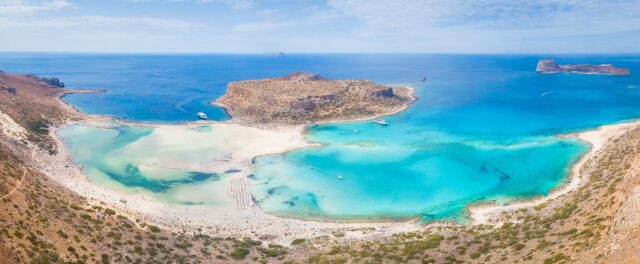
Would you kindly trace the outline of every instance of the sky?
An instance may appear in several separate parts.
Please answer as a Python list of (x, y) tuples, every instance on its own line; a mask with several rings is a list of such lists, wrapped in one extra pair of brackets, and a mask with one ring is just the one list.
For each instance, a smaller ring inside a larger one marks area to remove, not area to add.
[(163, 53), (266, 53), (282, 51), (293, 53), (640, 53), (640, 0), (376, 0), (118, 0), (0, 0), (0, 51)]

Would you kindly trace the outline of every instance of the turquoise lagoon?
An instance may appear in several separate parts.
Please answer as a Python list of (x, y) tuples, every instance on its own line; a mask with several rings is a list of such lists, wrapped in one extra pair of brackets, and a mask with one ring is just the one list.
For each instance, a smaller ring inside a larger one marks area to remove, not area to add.
[[(544, 194), (561, 183), (568, 171), (568, 167), (588, 148), (584, 143), (551, 137), (531, 138), (518, 142), (502, 143), (479, 141), (434, 134), (428, 131), (418, 132), (411, 137), (402, 137), (403, 132), (390, 130), (399, 128), (392, 127), (381, 127), (368, 123), (330, 126), (311, 129), (309, 135), (312, 140), (326, 143), (326, 146), (316, 149), (307, 149), (259, 159), (254, 184), (253, 193), (261, 207), (271, 211), (287, 214), (337, 218), (381, 218), (422, 216), (424, 220), (451, 218), (458, 218), (468, 203), (492, 199), (508, 199), (514, 197), (527, 197)], [(355, 129), (360, 132), (348, 141), (340, 143), (329, 143), (319, 139), (341, 130), (347, 134)], [(375, 141), (377, 136), (388, 140)]]
[[(114, 123), (93, 123), (89, 124), (66, 126), (59, 130), (58, 134), (63, 137), (76, 162), (81, 165), (91, 181), (100, 185), (117, 190), (132, 193), (140, 193), (149, 197), (174, 204), (208, 204), (213, 205), (224, 202), (213, 198), (217, 195), (206, 195), (216, 189), (222, 193), (224, 189), (215, 188), (221, 177), (220, 173), (192, 171), (176, 168), (168, 168), (157, 166), (171, 161), (192, 163), (205, 159), (216, 159), (216, 153), (224, 153), (221, 149), (208, 147), (200, 148), (193, 144), (185, 144), (184, 140), (171, 141), (163, 140), (167, 133), (159, 133), (158, 129), (145, 126), (127, 126)], [(186, 129), (180, 134), (190, 139), (197, 138), (197, 134), (207, 133), (200, 128)]]
[[(306, 133), (309, 140), (324, 145), (256, 159), (256, 168), (250, 181), (253, 197), (263, 210), (279, 214), (340, 219), (347, 218), (401, 218), (419, 216), (424, 220), (464, 219), (465, 205), (483, 201), (502, 201), (543, 195), (564, 182), (570, 167), (589, 147), (584, 143), (553, 136), (640, 117), (640, 77), (640, 55), (428, 55), (422, 54), (382, 55), (292, 55), (282, 58), (254, 55), (117, 55), (0, 53), (0, 69), (11, 72), (26, 72), (59, 77), (71, 87), (92, 87), (109, 90), (105, 95), (70, 95), (64, 99), (86, 112), (112, 115), (141, 122), (173, 123), (194, 120), (194, 112), (201, 111), (218, 120), (228, 119), (222, 110), (208, 105), (208, 101), (224, 94), (226, 83), (231, 81), (278, 76), (294, 71), (311, 71), (330, 78), (369, 79), (382, 83), (411, 85), (415, 88), (419, 99), (407, 111), (385, 118), (392, 125), (383, 127), (367, 122), (340, 123), (309, 127)], [(227, 177), (221, 172), (200, 172), (144, 166), (143, 156), (180, 158), (187, 162), (207, 153), (224, 153), (218, 149), (181, 149), (152, 140), (154, 133), (150, 127), (120, 125), (113, 128), (75, 126), (61, 132), (79, 164), (83, 165), (90, 178), (100, 185), (129, 191), (134, 190), (163, 200), (185, 204), (217, 204), (219, 198), (205, 195), (219, 190), (218, 183)], [(562, 63), (611, 63), (632, 69), (632, 76), (579, 75), (571, 74), (540, 75), (534, 72), (537, 59), (550, 57)], [(206, 136), (222, 141), (231, 135), (216, 133), (215, 129)], [(143, 142), (145, 147), (132, 149)]]

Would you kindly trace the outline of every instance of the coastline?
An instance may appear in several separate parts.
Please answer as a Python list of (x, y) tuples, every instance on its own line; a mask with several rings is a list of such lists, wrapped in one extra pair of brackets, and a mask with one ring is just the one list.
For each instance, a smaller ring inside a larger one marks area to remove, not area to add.
[(472, 224), (500, 224), (504, 221), (499, 221), (499, 216), (505, 212), (534, 207), (559, 198), (583, 185), (588, 183), (582, 174), (582, 170), (586, 162), (590, 160), (608, 143), (609, 139), (622, 134), (626, 131), (635, 127), (640, 126), (640, 120), (629, 121), (606, 125), (599, 126), (595, 128), (577, 132), (556, 135), (556, 137), (562, 138), (575, 139), (589, 144), (589, 149), (575, 162), (571, 166), (570, 171), (565, 181), (553, 189), (546, 195), (523, 199), (517, 199), (510, 203), (505, 205), (496, 204), (496, 202), (491, 202), (472, 204), (466, 207)]
[[(148, 222), (176, 232), (199, 230), (212, 235), (222, 235), (236, 237), (255, 236), (263, 239), (287, 243), (296, 238), (311, 238), (335, 232), (344, 232), (350, 230), (344, 237), (348, 239), (375, 236), (385, 236), (395, 233), (421, 229), (424, 226), (417, 223), (418, 217), (406, 219), (345, 220), (323, 219), (311, 219), (300, 217), (275, 215), (263, 211), (253, 202), (250, 192), (245, 193), (248, 197), (242, 197), (243, 210), (235, 210), (239, 206), (194, 206), (170, 205), (154, 200), (136, 192), (130, 193), (106, 188), (93, 183), (83, 171), (82, 165), (75, 163), (66, 144), (56, 132), (60, 129), (70, 125), (86, 123), (94, 121), (113, 121), (125, 125), (158, 127), (191, 128), (204, 125), (239, 126), (258, 130), (279, 131), (296, 135), (298, 140), (294, 140), (286, 147), (280, 150), (246, 157), (235, 164), (243, 173), (231, 174), (223, 179), (225, 188), (232, 188), (240, 182), (240, 188), (247, 188), (245, 173), (254, 170), (252, 159), (260, 156), (285, 153), (298, 148), (319, 146), (307, 141), (304, 132), (308, 125), (268, 127), (269, 128), (242, 125), (234, 118), (224, 121), (195, 121), (176, 124), (169, 124), (138, 122), (132, 122), (109, 116), (84, 114), (72, 105), (61, 99), (65, 95), (77, 91), (70, 90), (59, 95), (58, 99), (64, 106), (81, 116), (76, 119), (67, 121), (51, 130), (50, 135), (54, 140), (58, 151), (56, 155), (50, 156), (33, 149), (36, 168), (57, 182), (84, 197), (93, 205), (110, 206), (129, 218)], [(412, 101), (402, 107), (392, 109), (383, 115), (370, 116), (355, 120), (340, 120), (335, 122), (354, 122), (373, 119), (399, 113), (406, 109), (416, 99), (413, 87), (408, 87)], [(227, 191), (226, 196), (235, 196)], [(126, 204), (120, 201), (126, 199)]]
[[(136, 123), (105, 116), (98, 116), (81, 113), (80, 120), (70, 121), (52, 130), (51, 135), (54, 139), (59, 153), (47, 160), (47, 155), (34, 155), (34, 159), (45, 157), (36, 163), (41, 171), (64, 186), (87, 198), (92, 204), (102, 206), (107, 205), (118, 210), (119, 213), (128, 217), (157, 225), (176, 232), (180, 232), (202, 230), (203, 233), (220, 236), (243, 237), (249, 236), (286, 244), (297, 238), (309, 239), (334, 232), (347, 232), (345, 239), (360, 239), (374, 237), (387, 237), (394, 233), (422, 230), (435, 226), (452, 225), (452, 223), (439, 221), (422, 224), (412, 218), (407, 220), (385, 219), (368, 219), (339, 220), (278, 215), (264, 212), (252, 201), (250, 192), (242, 199), (248, 202), (242, 211), (234, 207), (190, 206), (169, 205), (149, 199), (138, 193), (126, 193), (107, 189), (91, 182), (81, 169), (71, 158), (71, 154), (62, 140), (56, 133), (58, 129), (70, 124), (88, 121), (114, 120), (127, 125), (165, 127), (194, 127), (213, 124), (243, 126), (232, 119), (225, 121), (198, 121), (175, 124)], [(605, 125), (585, 131), (555, 136), (577, 139), (588, 143), (591, 147), (572, 166), (565, 182), (552, 189), (548, 195), (517, 200), (507, 205), (488, 203), (472, 204), (467, 207), (471, 225), (484, 224), (500, 224), (499, 217), (501, 213), (535, 206), (558, 198), (585, 183), (580, 172), (586, 162), (594, 156), (610, 138), (640, 124), (639, 120), (609, 125)], [(283, 128), (300, 136), (304, 144), (292, 147), (281, 152), (262, 154), (267, 155), (283, 153), (302, 147), (310, 147), (315, 146), (306, 140), (304, 133), (307, 125)], [(242, 189), (247, 187), (244, 173), (231, 175), (224, 179), (226, 186), (240, 183)], [(251, 162), (240, 162), (240, 168), (247, 173), (254, 169)], [(325, 123), (357, 122), (378, 118), (378, 116), (354, 120), (329, 121)], [(397, 114), (408, 108), (410, 104), (394, 110), (393, 113), (384, 116)], [(274, 130), (274, 128), (258, 128), (262, 130)], [(411, 88), (413, 101), (417, 100)], [(76, 109), (72, 105), (60, 100), (66, 105)], [(123, 199), (127, 200), (126, 204), (119, 201)]]
[[(402, 95), (411, 98), (407, 103), (395, 108), (390, 109), (384, 113), (368, 116), (357, 118), (340, 118), (300, 124), (306, 126), (311, 125), (332, 124), (352, 122), (358, 122), (372, 120), (387, 116), (397, 115), (410, 107), (414, 102), (418, 100), (414, 87), (406, 85), (389, 85), (389, 87), (399, 87), (407, 90), (407, 94)], [(229, 120), (227, 122), (239, 124), (253, 127), (270, 129), (271, 128), (285, 126), (289, 126), (291, 125), (273, 124), (269, 124), (250, 122), (237, 117), (227, 106), (221, 103), (217, 99), (208, 103), (211, 105), (222, 108), (227, 116), (229, 116)]]
[(404, 87), (410, 92), (406, 95), (412, 99), (408, 103), (399, 107), (392, 109), (388, 112), (383, 114), (360, 118), (352, 119), (342, 119), (328, 120), (320, 122), (312, 123), (317, 125), (328, 124), (334, 124), (354, 122), (359, 122), (372, 120), (387, 116), (392, 116), (397, 115), (409, 108), (414, 102), (418, 100), (418, 98), (415, 94), (415, 88), (411, 86), (401, 85), (390, 85), (390, 87)]
[[(233, 165), (244, 172), (231, 174), (221, 180), (221, 184), (227, 192), (223, 194), (230, 203), (224, 206), (198, 205), (171, 205), (155, 200), (137, 192), (130, 193), (111, 189), (93, 183), (84, 172), (81, 165), (75, 163), (66, 144), (57, 133), (59, 129), (69, 125), (82, 123), (84, 121), (71, 121), (52, 130), (51, 135), (56, 143), (58, 154), (50, 156), (43, 153), (33, 155), (37, 169), (41, 171), (57, 182), (86, 198), (92, 205), (107, 206), (132, 219), (136, 219), (156, 225), (175, 232), (180, 232), (200, 230), (204, 233), (217, 236), (225, 236), (241, 238), (249, 236), (286, 244), (297, 238), (309, 239), (334, 232), (345, 232), (345, 239), (389, 235), (393, 233), (417, 230), (423, 228), (414, 218), (402, 220), (390, 219), (375, 221), (316, 219), (276, 215), (262, 211), (253, 201), (249, 192), (243, 192), (249, 197), (240, 197), (242, 205), (240, 210), (235, 204), (230, 189), (239, 188), (247, 191), (246, 173), (250, 173), (254, 167), (249, 158), (239, 161)], [(302, 140), (277, 153), (261, 154), (266, 155), (282, 153), (302, 147), (313, 146), (304, 139), (304, 126), (284, 128), (291, 133), (298, 135)], [(231, 122), (199, 121), (177, 125), (163, 125), (130, 123), (126, 122), (123, 124), (148, 126), (191, 127), (215, 124), (229, 126), (242, 126)], [(103, 116), (87, 116), (86, 121), (105, 121)], [(126, 199), (126, 204), (120, 201)]]

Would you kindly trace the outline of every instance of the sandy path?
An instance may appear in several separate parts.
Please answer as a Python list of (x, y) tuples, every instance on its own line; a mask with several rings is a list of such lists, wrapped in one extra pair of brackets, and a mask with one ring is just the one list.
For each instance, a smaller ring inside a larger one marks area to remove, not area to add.
[(0, 199), (4, 199), (8, 197), (12, 194), (21, 186), (23, 182), (26, 177), (27, 169), (25, 168), (23, 168), (23, 174), (19, 183), (9, 192), (5, 195), (0, 198)]

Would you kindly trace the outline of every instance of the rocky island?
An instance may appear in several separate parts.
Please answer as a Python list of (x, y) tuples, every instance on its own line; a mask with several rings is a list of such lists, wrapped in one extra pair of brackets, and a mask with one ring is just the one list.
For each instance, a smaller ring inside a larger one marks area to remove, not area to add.
[(297, 72), (282, 77), (265, 79), (233, 82), (228, 85), (226, 94), (217, 100), (213, 104), (224, 107), (231, 116), (240, 123), (264, 125), (293, 125), (351, 120), (371, 119), (380, 116), (394, 114), (403, 110), (415, 99), (412, 88), (395, 86), (387, 86), (364, 80), (330, 80), (313, 73)]
[(558, 73), (565, 72), (569, 73), (586, 74), (598, 74), (621, 75), (629, 75), (630, 73), (629, 69), (616, 67), (611, 64), (602, 64), (598, 65), (586, 64), (571, 64), (561, 65), (557, 64), (554, 60), (550, 59), (539, 60), (535, 71), (542, 73)]

